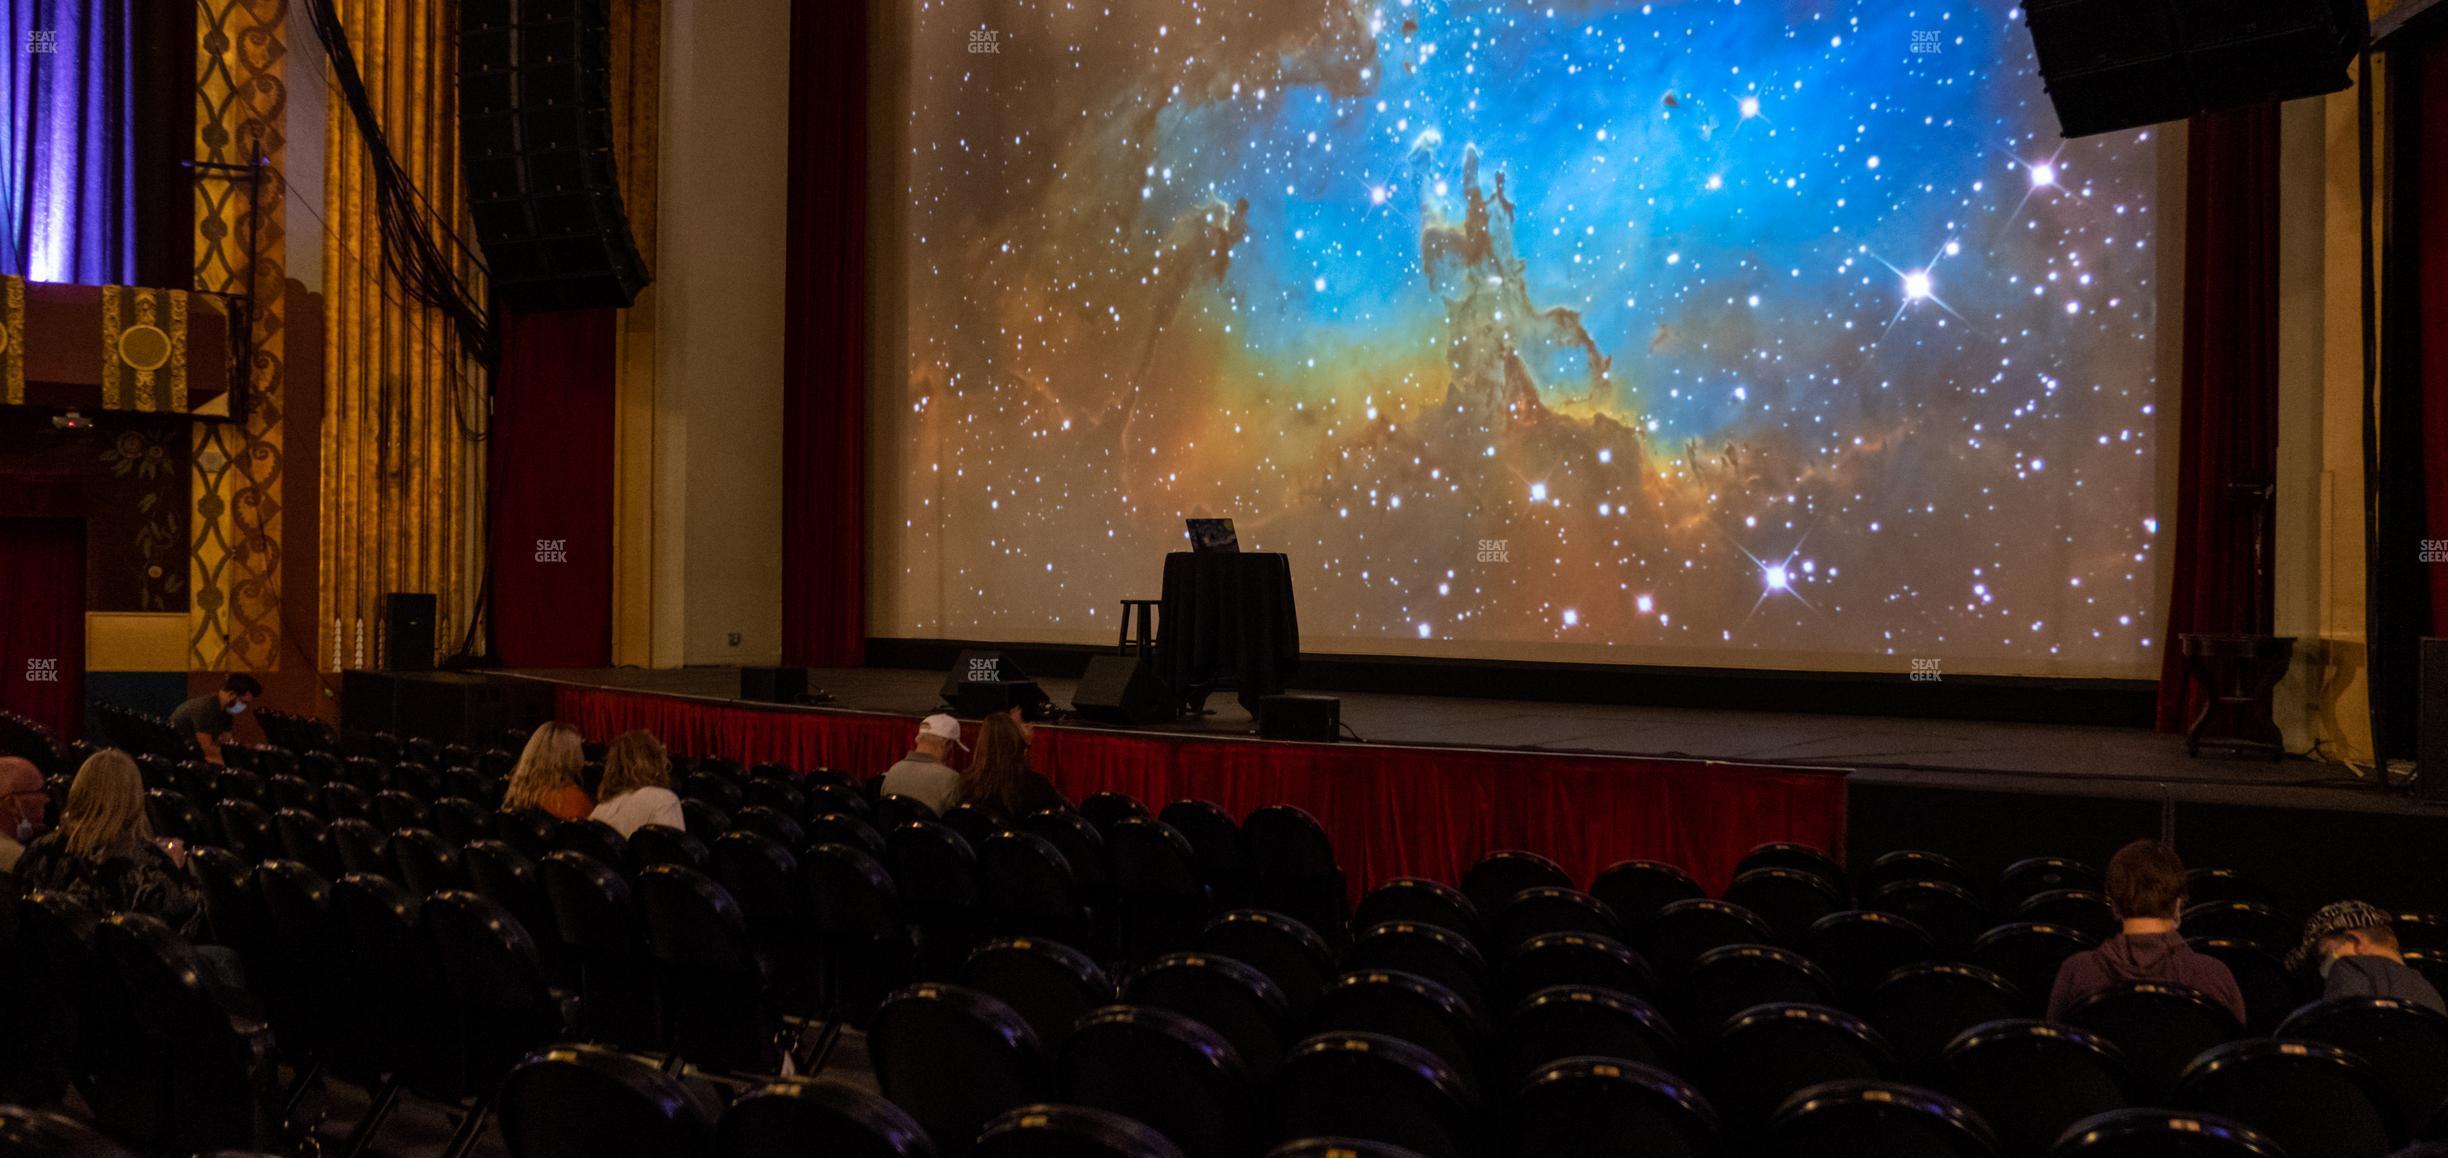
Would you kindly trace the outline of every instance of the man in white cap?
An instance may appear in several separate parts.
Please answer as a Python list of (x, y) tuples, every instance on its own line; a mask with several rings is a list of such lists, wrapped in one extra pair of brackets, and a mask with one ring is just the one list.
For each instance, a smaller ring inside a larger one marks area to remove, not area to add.
[(926, 717), (920, 724), (913, 751), (886, 770), (880, 792), (887, 795), (901, 795), (920, 801), (940, 815), (953, 805), (960, 774), (947, 765), (944, 758), (950, 747), (963, 747), (959, 722), (949, 714), (938, 713)]

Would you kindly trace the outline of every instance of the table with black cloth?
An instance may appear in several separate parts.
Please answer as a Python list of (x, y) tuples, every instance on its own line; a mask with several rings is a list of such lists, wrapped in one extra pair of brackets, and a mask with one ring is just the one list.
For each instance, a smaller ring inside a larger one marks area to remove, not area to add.
[(1298, 665), (1299, 640), (1289, 562), (1282, 553), (1171, 552), (1166, 556), (1157, 647), (1157, 669), (1169, 690), (1192, 711), (1200, 711), (1209, 692), (1230, 687), (1254, 717), (1261, 696), (1283, 692), (1285, 675)]

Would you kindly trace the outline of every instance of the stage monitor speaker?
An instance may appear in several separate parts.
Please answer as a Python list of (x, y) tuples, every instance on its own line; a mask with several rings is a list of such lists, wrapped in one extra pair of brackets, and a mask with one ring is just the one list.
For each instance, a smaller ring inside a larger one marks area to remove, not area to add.
[(1173, 719), (1172, 698), (1155, 673), (1153, 663), (1132, 655), (1100, 655), (1092, 657), (1072, 697), (1073, 713), (1080, 718), (1104, 723), (1137, 724), (1164, 722)]
[(626, 217), (613, 156), (609, 0), (460, 0), (458, 32), (460, 153), (474, 231), (482, 247), (495, 300), (511, 312), (628, 306), (651, 279)]
[(2448, 639), (2424, 638), (2419, 641), (2419, 695), (2416, 777), (2415, 784), (2418, 795), (2432, 802), (2448, 802)]
[(382, 670), (400, 672), (433, 671), (437, 652), (436, 636), (437, 598), (432, 593), (386, 593), (381, 600), (383, 630), (380, 659)]
[(786, 704), (798, 704), (808, 695), (808, 669), (804, 667), (743, 667), (740, 672), (740, 698), (745, 700)]
[(987, 649), (961, 650), (938, 693), (957, 716), (979, 717), (1019, 706), (1031, 720), (1041, 715), (1050, 702), (1040, 687), (1026, 676), (1002, 651)]
[(1261, 738), (1318, 742), (1335, 742), (1340, 736), (1340, 702), (1338, 698), (1312, 695), (1277, 694), (1261, 697), (1258, 715), (1258, 728)]
[(2199, 112), (2341, 91), (2352, 82), (2347, 67), (2370, 36), (2363, 0), (2026, 0), (2024, 8), (2044, 84), (2059, 116), (2063, 137), (2072, 138), (2182, 119)]

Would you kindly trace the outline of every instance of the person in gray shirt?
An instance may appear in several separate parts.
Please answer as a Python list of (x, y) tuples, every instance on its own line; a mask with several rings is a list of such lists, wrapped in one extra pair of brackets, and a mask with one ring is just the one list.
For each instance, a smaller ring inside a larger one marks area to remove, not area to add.
[(237, 715), (242, 714), (263, 689), (259, 681), (246, 673), (231, 673), (220, 690), (185, 701), (174, 710), (169, 721), (175, 731), (194, 740), (207, 761), (217, 765), (224, 763), (220, 746), (230, 740)]
[(2338, 901), (2322, 908), (2307, 921), (2303, 940), (2289, 958), (2290, 967), (2312, 962), (2323, 977), (2323, 998), (2384, 997), (2406, 1001), (2448, 1015), (2448, 1004), (2427, 978), (2404, 962), (2392, 917), (2386, 910), (2362, 901)]
[(953, 805), (960, 780), (960, 775), (945, 762), (945, 756), (952, 747), (962, 747), (960, 724), (952, 715), (938, 713), (926, 717), (920, 725), (913, 750), (885, 772), (880, 788), (881, 794), (906, 796), (925, 804), (940, 816)]

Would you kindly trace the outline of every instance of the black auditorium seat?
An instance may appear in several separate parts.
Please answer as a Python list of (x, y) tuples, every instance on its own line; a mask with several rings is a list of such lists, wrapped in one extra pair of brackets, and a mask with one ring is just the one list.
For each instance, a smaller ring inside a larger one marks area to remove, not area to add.
[(709, 875), (668, 863), (638, 875), (635, 885), (657, 971), (659, 1004), (679, 1055), (705, 1067), (747, 1073), (774, 1073), (778, 1063), (766, 987), (768, 960), (757, 952), (746, 919), (733, 896)]
[(2013, 915), (2033, 897), (2055, 891), (2076, 891), (2100, 895), (2105, 885), (2097, 870), (2081, 862), (2053, 856), (2023, 858), (2007, 866), (2000, 874), (1993, 898), (1999, 913)]
[(1463, 893), (1438, 882), (1416, 877), (1398, 877), (1377, 886), (1364, 895), (1352, 913), (1352, 928), (1362, 930), (1390, 921), (1409, 922), (1441, 926), (1483, 945), (1486, 939), (1480, 913)]
[(1453, 990), (1483, 1017), (1491, 1015), (1488, 968), (1477, 946), (1461, 934), (1442, 926), (1405, 921), (1389, 921), (1362, 929), (1342, 955), (1345, 968), (1394, 970), (1423, 976)]
[(811, 845), (800, 861), (800, 875), (813, 908), (812, 917), (819, 950), (823, 954), (830, 1016), (863, 1025), (882, 997), (909, 981), (915, 948), (897, 887), (879, 859), (860, 849), (833, 843)]
[(1104, 829), (1116, 909), (1116, 937), (1123, 957), (1142, 960), (1192, 946), (1204, 923), (1210, 906), (1205, 886), (1197, 871), (1194, 852), (1185, 837), (1169, 826), (1144, 815), (1122, 816)]
[(2014, 984), (2023, 999), (2022, 1012), (2029, 1017), (2043, 1015), (2048, 995), (2065, 960), (2092, 947), (2093, 940), (2079, 931), (2063, 926), (2028, 922), (2018, 922), (1995, 926), (1977, 937), (1972, 948), (1972, 960)]
[(1842, 909), (1845, 902), (1837, 887), (1829, 878), (1801, 869), (1767, 866), (1749, 869), (1737, 875), (1727, 889), (1724, 899), (1747, 908), (1767, 923), (1775, 934), (1776, 944), (1793, 947), (1801, 945), (1813, 923)]
[(1729, 1020), (1709, 1043), (1706, 1088), (1729, 1130), (1755, 1134), (1786, 1099), (1807, 1088), (1829, 1081), (1890, 1078), (1894, 1065), (1883, 1041), (1868, 1025), (1844, 1013), (1822, 1007), (1803, 1005), (1767, 1005), (1753, 1008)]
[(796, 1158), (813, 1153), (835, 1158), (933, 1158), (935, 1152), (923, 1128), (898, 1106), (876, 1095), (843, 1083), (798, 1077), (774, 1078), (733, 1101), (718, 1123), (715, 1153), (719, 1158)]
[(1335, 954), (1322, 938), (1301, 922), (1281, 914), (1246, 909), (1220, 914), (1205, 924), (1195, 944), (1200, 951), (1237, 960), (1266, 974), (1282, 995), (1289, 1015), (1296, 1025), (1305, 1019), (1316, 998), (1338, 973)]
[(1073, 1026), (1089, 1014), (1115, 1001), (1115, 987), (1095, 961), (1073, 948), (1041, 938), (1009, 937), (988, 941), (971, 951), (957, 978), (963, 985), (996, 998), (1020, 1015), (1030, 1026), (1049, 1053), (1059, 1053)]
[(1779, 841), (1759, 844), (1742, 857), (1735, 867), (1735, 876), (1759, 868), (1777, 868), (1803, 872), (1819, 877), (1841, 895), (1845, 889), (1847, 879), (1842, 866), (1820, 849), (1807, 844)]
[(1769, 1125), (1765, 1152), (1777, 1158), (1991, 1158), (1997, 1153), (1995, 1140), (1987, 1124), (1969, 1108), (1942, 1093), (1910, 1085), (1874, 1080), (1849, 1080), (1818, 1085), (1799, 1092), (1784, 1102)]
[(1979, 1113), (1995, 1132), (2001, 1153), (2010, 1158), (2040, 1158), (2075, 1122), (2129, 1106), (2130, 1098), (2122, 1054), (2102, 1037), (2071, 1027), (2030, 1019), (1988, 1023), (1961, 1035), (1947, 1046), (1938, 1069), (1937, 1084)]
[(2419, 1128), (2433, 1122), (2448, 1104), (2448, 1017), (2426, 1007), (2396, 998), (2344, 998), (2318, 1002), (2296, 1010), (2277, 1028), (2277, 1038), (2318, 1042), (2342, 1048), (2371, 1063), (2379, 1077), (2389, 1086), (2398, 1111), (2409, 1125)]
[(1230, 1044), (1252, 1080), (1262, 1082), (1269, 1079), (1292, 1039), (1290, 1014), (1282, 994), (1263, 971), (1228, 957), (1196, 952), (1169, 954), (1139, 967), (1122, 984), (1122, 998), (1130, 1004), (1169, 1011), (1202, 1023)]
[(2274, 1141), (2234, 1119), (2208, 1114), (2153, 1108), (2132, 1108), (2098, 1115), (2072, 1125), (2049, 1152), (2051, 1158), (2289, 1158), (2289, 1154)]
[[(711, 856), (707, 843), (685, 829), (658, 824), (642, 826), (632, 832), (628, 839), (629, 852), (637, 868), (642, 869), (658, 864), (671, 863), (702, 870), (706, 868)], [(875, 851), (880, 853), (881, 845), (879, 837)]]
[(658, 1028), (658, 997), (653, 981), (654, 964), (643, 923), (628, 880), (601, 862), (579, 853), (553, 852), (541, 860), (537, 870), (554, 915), (557, 934), (574, 972), (580, 995), (581, 1029), (588, 1039), (635, 1049), (654, 1049), (665, 1041)]
[(1847, 1007), (1854, 1007), (1896, 968), (1932, 959), (1936, 948), (1926, 932), (1908, 918), (1865, 910), (1848, 910), (1828, 915), (1813, 924), (1802, 940), (1801, 951), (1828, 974)]
[(1280, 1135), (1286, 1141), (1325, 1136), (1347, 1137), (1399, 1147), (1425, 1158), (1462, 1158), (1482, 1152), (1474, 1120), (1475, 1101), (1461, 1079), (1433, 1053), (1410, 1043), (1375, 1033), (1333, 1032), (1300, 1041), (1278, 1069), (1273, 1089)]
[(1718, 1153), (1718, 1125), (1714, 1109), (1689, 1083), (1661, 1070), (1629, 1060), (1603, 1057), (1573, 1057), (1545, 1066), (1525, 1079), (1514, 1097), (1505, 1154), (1521, 1157), (1570, 1154), (1598, 1158), (1699, 1158)]
[(1289, 805), (1272, 805), (1253, 810), (1243, 821), (1242, 836), (1247, 850), (1253, 906), (1290, 915), (1333, 943), (1345, 938), (1350, 910), (1346, 882), (1326, 832), (1308, 812)]
[(1876, 1026), (1909, 1071), (1919, 1073), (1937, 1060), (1949, 1043), (1966, 1031), (1988, 1023), (2017, 1018), (2024, 1007), (2022, 995), (2013, 984), (1989, 970), (1977, 966), (1946, 962), (1924, 962), (1896, 969), (1874, 989), (1863, 1008), (1866, 1018)]
[(1261, 1135), (1250, 1077), (1230, 1043), (1208, 1026), (1165, 1009), (1116, 1004), (1094, 1012), (1077, 1025), (1059, 1054), (1057, 1086), (1064, 1101), (1113, 1112), (1146, 1124), (1174, 1142), (1188, 1158), (1236, 1158), (1249, 1152)]
[(1501, 964), (1498, 1002), (1517, 1001), (1548, 987), (1563, 985), (1580, 985), (1612, 990), (1646, 998), (1661, 998), (1661, 980), (1642, 956), (1611, 938), (1575, 933), (1555, 933), (1537, 937), (1519, 947)]
[(1728, 944), (1772, 944), (1776, 936), (1766, 923), (1745, 908), (1719, 900), (1695, 898), (1671, 902), (1658, 910), (1647, 926), (1641, 950), (1650, 963), (1667, 979), (1678, 977), (1706, 952)]
[(986, 994), (953, 984), (923, 983), (897, 992), (885, 1000), (869, 1029), (868, 1048), (883, 1093), (916, 1119), (944, 1155), (966, 1155), (984, 1123), (1012, 1108), (1045, 1100), (1052, 1086), (1049, 1064), (1033, 1031), (1017, 1012)]
[(537, 1050), (508, 1075), (497, 1102), (502, 1138), (513, 1158), (558, 1158), (565, 1155), (586, 1155), (592, 1158), (657, 1158), (706, 1155), (711, 1149), (720, 1105), (709, 1093), (659, 1069), (655, 1064), (596, 1046), (564, 1044)]
[(2294, 1158), (2360, 1158), (2390, 1154), (2410, 1140), (2411, 1129), (2398, 1110), (2395, 1095), (2368, 1061), (2336, 1046), (2316, 1042), (2252, 1039), (2227, 1043), (2202, 1053), (2185, 1071), (2176, 1091), (2177, 1103), (2240, 1120), (2275, 1141)]
[(1242, 828), (1219, 806), (1206, 800), (1186, 799), (1167, 804), (1158, 814), (1158, 819), (1183, 834), (1192, 846), (1195, 864), (1216, 905), (1225, 907), (1239, 907), (1250, 903), (1252, 883), (1250, 853), (1244, 842)]
[(1523, 1000), (1502, 1023), (1502, 1081), (1516, 1084), (1549, 1065), (1568, 1058), (1586, 1056), (1619, 1059), (1681, 1073), (1685, 1056), (1681, 1037), (1663, 1014), (1636, 998), (1614, 991), (1575, 986), (1559, 986), (1540, 991)]
[(1493, 914), (1515, 895), (1527, 889), (1538, 887), (1574, 888), (1576, 884), (1567, 873), (1551, 859), (1532, 852), (1517, 850), (1506, 850), (1491, 853), (1478, 859), (1464, 871), (1458, 886), (1480, 914)]
[(1676, 1008), (1686, 1033), (1709, 1036), (1730, 1017), (1752, 1007), (1772, 1003), (1831, 1005), (1834, 999), (1834, 986), (1825, 973), (1795, 952), (1770, 946), (1732, 945), (1706, 952), (1680, 980)]
[(1180, 1158), (1185, 1153), (1158, 1131), (1127, 1116), (1082, 1105), (1038, 1104), (1009, 1110), (984, 1126), (973, 1152), (982, 1158)]
[(1310, 1025), (1317, 1033), (1356, 1032), (1381, 1034), (1412, 1043), (1434, 1054), (1475, 1093), (1477, 1065), (1488, 1035), (1484, 1024), (1460, 997), (1439, 984), (1412, 974), (1373, 970), (1345, 973), (1328, 987), (1311, 1013)]
[(2243, 1031), (2226, 1009), (2193, 989), (2169, 983), (2137, 982), (2109, 988), (2076, 1003), (2065, 1015), (2066, 1022), (2104, 1037), (2125, 1053), (2137, 1098), (2147, 1103), (2169, 1096), (2190, 1063), (2209, 1048), (2237, 1038)]
[(1490, 948), (1502, 954), (1538, 936), (1553, 933), (1580, 933), (1617, 939), (1621, 937), (1620, 926), (1612, 910), (1591, 895), (1566, 886), (1537, 886), (1518, 891), (1496, 908), (1491, 922), (1495, 933)]

